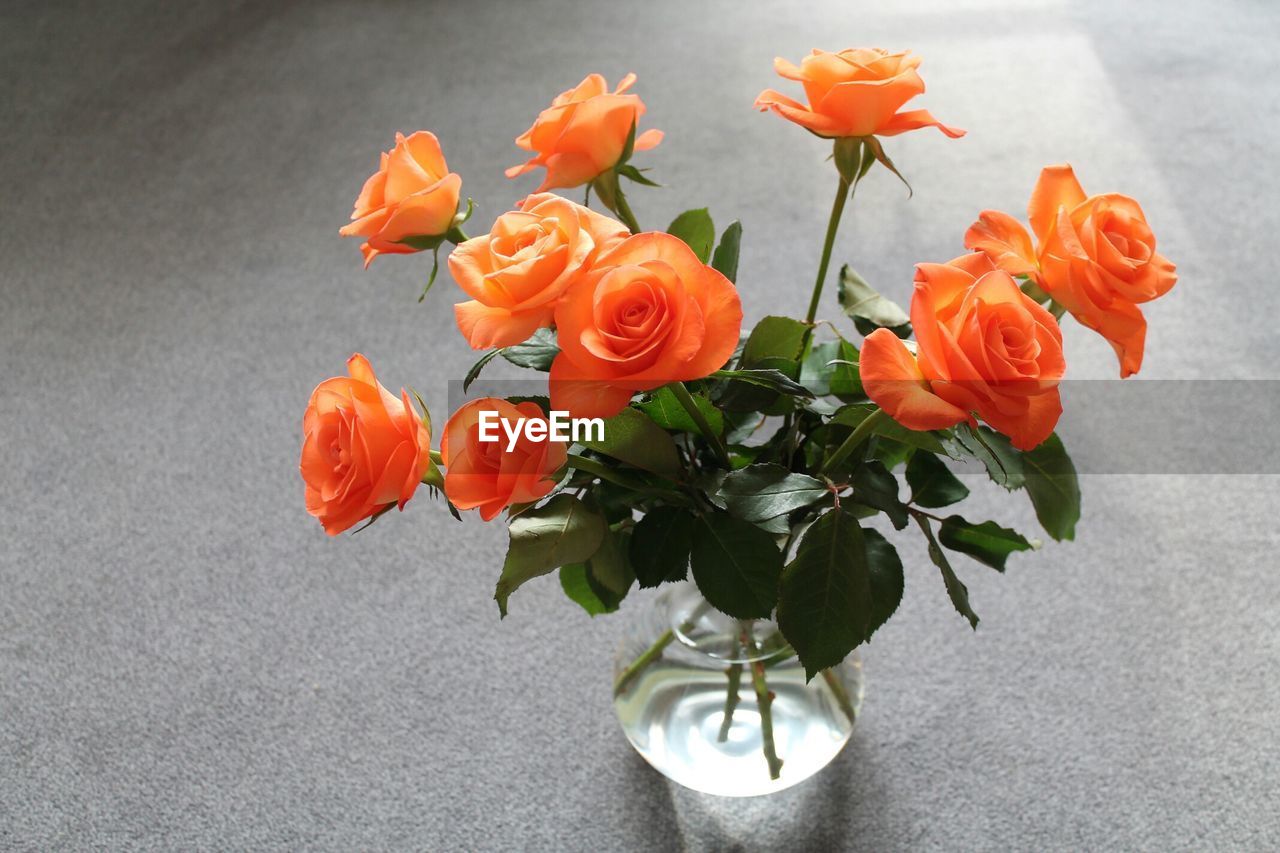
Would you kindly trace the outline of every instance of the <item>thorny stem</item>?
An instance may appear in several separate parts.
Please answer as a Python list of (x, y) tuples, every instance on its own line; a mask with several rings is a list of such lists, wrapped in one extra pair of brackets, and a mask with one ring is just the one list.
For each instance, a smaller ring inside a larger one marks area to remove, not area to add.
[[(767, 684), (765, 674), (765, 659), (756, 659), (751, 661), (751, 671), (761, 723), (762, 747), (769, 770), (771, 779), (775, 780), (779, 778), (783, 762), (777, 755), (774, 737), (771, 707), (774, 697)], [(743, 644), (754, 654), (759, 654), (760, 650), (752, 635), (750, 622), (744, 622), (742, 632)]]
[[(743, 665), (735, 660), (726, 671), (728, 683), (722, 721), (717, 740), (722, 743), (727, 741), (732, 724), (733, 716), (740, 699), (739, 695)], [(741, 644), (739, 638), (735, 635), (732, 656), (736, 659), (741, 653)]]

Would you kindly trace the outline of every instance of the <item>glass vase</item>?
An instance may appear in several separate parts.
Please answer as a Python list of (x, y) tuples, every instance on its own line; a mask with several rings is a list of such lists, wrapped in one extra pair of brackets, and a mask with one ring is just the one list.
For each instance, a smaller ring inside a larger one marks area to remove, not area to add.
[(689, 581), (666, 586), (627, 633), (615, 663), (614, 704), (621, 726), (633, 746), (648, 763), (676, 782), (694, 790), (724, 796), (756, 796), (785, 789), (817, 773), (837, 756), (851, 735), (863, 695), (862, 663), (856, 651), (838, 665), (806, 682), (804, 669), (772, 620), (736, 620), (712, 608)]

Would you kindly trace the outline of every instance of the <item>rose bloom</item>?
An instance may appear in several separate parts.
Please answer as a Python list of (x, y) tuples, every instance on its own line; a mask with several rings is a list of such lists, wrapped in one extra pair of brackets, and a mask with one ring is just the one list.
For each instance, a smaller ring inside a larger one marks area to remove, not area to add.
[(554, 194), (545, 193), (528, 196), (517, 210), (500, 215), (488, 234), (462, 242), (448, 257), (449, 267), (460, 288), (474, 299), (454, 306), (458, 326), (473, 348), (480, 349), (513, 345), (524, 341), (538, 328), (551, 325), (557, 300), (583, 273), (599, 253), (624, 239), (630, 233), (625, 225)]
[(431, 466), (429, 429), (416, 412), (402, 388), (400, 399), (391, 394), (378, 381), (368, 360), (357, 352), (348, 361), (349, 376), (326, 379), (313, 391), (303, 419), (304, 439), (299, 467), (306, 486), (305, 497), (307, 511), (321, 521), (328, 535), (336, 535), (364, 519), (397, 505), (402, 510)]
[[(504, 508), (516, 504), (535, 501), (549, 494), (555, 487), (554, 475), (567, 462), (567, 449), (563, 443), (546, 440), (534, 442), (528, 439), (522, 429), (514, 450), (507, 452), (508, 436), (499, 420), (514, 423), (522, 418), (546, 421), (542, 408), (531, 402), (515, 404), (503, 399), (488, 397), (468, 402), (457, 410), (446, 424), (441, 441), (441, 457), (445, 467), (444, 490), (450, 501), (460, 509), (479, 508), (482, 519), (488, 522)], [(498, 441), (486, 442), (480, 440), (480, 411), (497, 412), (497, 419), (490, 419), (490, 434), (497, 436)]]
[(554, 313), (561, 351), (552, 364), (549, 377), (552, 409), (569, 411), (575, 417), (610, 417), (626, 406), (635, 392), (653, 389), (670, 382), (702, 378), (722, 367), (737, 347), (743, 312), (736, 288), (722, 273), (704, 264), (681, 239), (665, 233), (644, 233), (632, 236), (601, 256), (588, 274), (568, 291)]
[(994, 263), (1014, 275), (1027, 275), (1084, 325), (1098, 332), (1111, 343), (1119, 358), (1122, 378), (1139, 372), (1145, 344), (1146, 320), (1137, 305), (1166, 294), (1176, 282), (1175, 265), (1156, 252), (1156, 240), (1137, 201), (1127, 196), (1113, 193), (1086, 197), (1069, 164), (1043, 168), (1027, 209), (1035, 239), (1010, 215), (994, 210), (983, 211), (965, 235), (965, 247), (985, 252)]
[[(531, 127), (516, 140), (517, 146), (535, 154), (526, 163), (506, 169), (507, 177), (514, 178), (545, 165), (547, 172), (538, 192), (557, 187), (574, 187), (587, 183), (615, 166), (621, 157), (631, 128), (645, 112), (645, 105), (637, 95), (624, 94), (636, 81), (635, 74), (627, 74), (613, 93), (609, 93), (607, 81), (600, 74), (590, 74), (576, 87), (559, 94), (548, 109), (542, 111)], [(651, 129), (636, 135), (634, 151), (648, 150), (659, 144), (663, 137), (662, 131)]]
[(906, 52), (892, 53), (876, 48), (856, 48), (833, 53), (815, 49), (796, 66), (782, 58), (775, 58), (774, 67), (779, 76), (802, 83), (808, 106), (771, 89), (765, 89), (756, 99), (755, 106), (762, 111), (770, 110), (822, 137), (837, 138), (844, 137), (891, 136), (932, 125), (951, 138), (963, 136), (965, 132), (944, 125), (923, 109), (898, 112), (909, 101), (926, 90), (916, 69), (922, 60)]
[(459, 175), (449, 172), (437, 138), (431, 132), (419, 131), (407, 137), (397, 132), (395, 148), (382, 154), (379, 170), (367, 180), (355, 204), (350, 223), (339, 230), (341, 236), (363, 236), (367, 241), (361, 246), (366, 268), (377, 255), (384, 253), (413, 253), (422, 249), (403, 241), (443, 235), (450, 229), (457, 212), (461, 183)]
[(878, 329), (865, 339), (860, 357), (860, 372), (866, 394), (900, 424), (914, 430), (941, 429), (967, 420), (974, 424), (973, 412), (1010, 439), (1015, 447), (1028, 451), (1043, 442), (1053, 431), (1062, 410), (1058, 387), (1065, 370), (1061, 332), (1052, 314), (1022, 292), (1009, 273), (997, 269), (985, 255), (976, 252), (943, 264), (918, 264), (910, 314), (918, 349), (914, 357), (903, 342), (889, 329)]

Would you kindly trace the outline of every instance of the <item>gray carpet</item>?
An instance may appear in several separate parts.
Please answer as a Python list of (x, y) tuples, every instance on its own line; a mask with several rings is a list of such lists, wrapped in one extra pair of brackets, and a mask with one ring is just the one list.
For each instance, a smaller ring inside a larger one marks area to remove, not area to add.
[[(803, 312), (833, 180), (823, 144), (749, 103), (773, 78), (771, 58), (865, 43), (911, 48), (925, 55), (926, 107), (971, 135), (955, 143), (926, 130), (889, 143), (916, 196), (882, 172), (864, 185), (836, 253), (905, 301), (914, 261), (950, 258), (978, 208), (1021, 210), (1041, 164), (1072, 158), (1087, 190), (1118, 189), (1139, 197), (1182, 281), (1153, 307), (1144, 379), (1277, 379), (1279, 296), (1272, 253), (1280, 223), (1274, 141), (1280, 129), (1280, 9), (1264, 1), (1203, 4), (938, 0), (923, 4), (807, 3), (783, 14), (762, 3), (156, 3), (7, 4), (0, 14), (0, 269), (0, 451), (0, 848), (579, 850), (640, 849), (1274, 849), (1280, 842), (1280, 578), (1276, 557), (1280, 478), (1262, 475), (1090, 474), (1079, 541), (1018, 559), (1004, 577), (971, 563), (960, 567), (983, 622), (975, 635), (953, 611), (918, 541), (900, 539), (908, 576), (904, 608), (865, 653), (869, 684), (865, 713), (846, 752), (822, 775), (776, 798), (727, 802), (674, 789), (632, 753), (612, 717), (607, 685), (619, 618), (588, 619), (547, 579), (520, 590), (502, 624), (490, 596), (505, 543), (500, 526), (456, 522), (424, 498), (360, 536), (329, 540), (304, 512), (297, 463), (301, 412), (311, 387), (360, 349), (391, 385), (411, 384), (438, 402), (472, 359), (453, 326), (448, 278), (418, 307), (425, 262), (388, 258), (361, 272), (356, 244), (336, 237), (364, 176), (395, 130), (435, 129), (483, 224), (534, 186), (500, 174), (522, 158), (511, 142), (550, 96), (597, 69), (614, 78), (631, 69), (666, 141), (643, 161), (668, 188), (633, 194), (640, 221), (655, 226), (695, 204), (746, 227), (740, 282), (748, 317)], [(1115, 359), (1102, 341), (1071, 327), (1067, 341), (1074, 379), (1112, 378)], [(1026, 502), (976, 481), (973, 511), (1034, 530)]]

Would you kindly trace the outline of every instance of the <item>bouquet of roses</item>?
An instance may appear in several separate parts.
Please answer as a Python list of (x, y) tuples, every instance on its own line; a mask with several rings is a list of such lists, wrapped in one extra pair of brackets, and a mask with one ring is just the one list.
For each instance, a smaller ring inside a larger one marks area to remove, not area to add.
[[(447, 267), (465, 299), (454, 306), (458, 329), (480, 357), (463, 383), (468, 386), (495, 357), (547, 375), (546, 394), (466, 401), (434, 435), (424, 401), (387, 392), (364, 357), (351, 356), (348, 375), (321, 382), (306, 411), (301, 466), (308, 510), (333, 535), (405, 504), (423, 484), (454, 513), (476, 509), (486, 522), (506, 511), (511, 543), (494, 592), (502, 615), (519, 586), (558, 569), (565, 591), (591, 614), (614, 611), (633, 586), (652, 587), (691, 578), (710, 607), (740, 621), (773, 618), (809, 678), (840, 663), (894, 614), (903, 593), (903, 567), (891, 541), (866, 522), (881, 513), (895, 531), (918, 528), (955, 609), (974, 627), (979, 622), (950, 556), (955, 552), (1002, 571), (1009, 556), (1038, 543), (992, 521), (975, 522), (950, 509), (969, 493), (951, 469), (975, 459), (998, 485), (1026, 492), (1047, 535), (1071, 540), (1081, 511), (1077, 478), (1055, 426), (1062, 411), (1058, 386), (1066, 368), (1059, 322), (1067, 313), (1114, 345), (1123, 377), (1139, 371), (1146, 325), (1138, 305), (1166, 293), (1176, 280), (1135, 200), (1118, 194), (1087, 195), (1068, 165), (1046, 167), (1031, 193), (1027, 228), (1005, 212), (983, 211), (962, 236), (968, 255), (917, 265), (909, 311), (879, 293), (847, 265), (834, 278), (836, 322), (818, 322), (838, 225), (859, 184), (880, 167), (902, 178), (883, 140), (927, 126), (961, 137), (923, 109), (902, 109), (924, 89), (917, 56), (858, 48), (774, 63), (778, 75), (801, 84), (807, 104), (769, 89), (755, 103), (830, 142), (836, 191), (805, 317), (766, 316), (745, 329), (738, 292), (740, 223), (717, 232), (707, 209), (689, 209), (662, 231), (643, 230), (623, 186), (658, 186), (632, 159), (662, 142), (662, 132), (639, 127), (646, 111), (629, 74), (614, 90), (596, 73), (556, 97), (515, 143), (532, 155), (507, 176), (545, 169), (539, 188), (476, 238), (463, 232), (473, 204), (460, 209), (461, 179), (448, 170), (437, 136), (425, 131), (399, 136), (361, 192), (343, 235), (362, 237), (365, 266), (382, 254), (438, 253), (448, 243)], [(620, 673), (618, 692), (663, 649)], [(552, 192), (575, 188), (582, 204)]]

